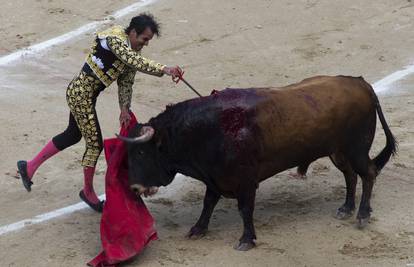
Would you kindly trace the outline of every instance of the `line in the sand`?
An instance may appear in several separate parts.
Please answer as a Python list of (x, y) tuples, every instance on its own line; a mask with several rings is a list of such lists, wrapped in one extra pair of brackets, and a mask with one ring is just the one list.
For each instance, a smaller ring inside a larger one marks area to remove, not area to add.
[(79, 36), (83, 34), (93, 30), (106, 23), (112, 19), (117, 19), (122, 17), (141, 8), (157, 1), (158, 0), (141, 0), (141, 1), (126, 7), (105, 18), (101, 21), (93, 22), (87, 24), (67, 33), (54, 38), (17, 51), (11, 54), (1, 57), (0, 58), (0, 66), (4, 66), (11, 62), (21, 59), (21, 58), (38, 54), (43, 51), (52, 47), (63, 43), (69, 40)]
[[(27, 226), (37, 224), (68, 214), (81, 210), (89, 206), (83, 202), (81, 202), (76, 204), (72, 205), (36, 216), (30, 219), (25, 219), (8, 225), (2, 226), (0, 228), (0, 236), (8, 233), (16, 231), (22, 229)], [(99, 196), (99, 197), (102, 201), (105, 197), (104, 193), (103, 195)]]
[[(27, 226), (42, 223), (55, 218), (70, 214), (88, 207), (84, 202), (81, 202), (62, 208), (49, 212), (39, 215), (29, 219), (25, 219), (17, 222), (2, 226), (0, 226), (0, 236), (23, 229)], [(180, 174), (176, 174), (175, 179), (184, 178), (184, 175)], [(99, 200), (104, 200), (106, 196), (103, 194), (99, 196)]]
[[(0, 236), (10, 233), (15, 232), (29, 226), (42, 223), (56, 218), (76, 212), (89, 207), (84, 202), (80, 202), (75, 204), (62, 208), (49, 212), (39, 215), (32, 217), (34, 218), (26, 219), (17, 222), (2, 226), (0, 226)], [(185, 178), (185, 176), (181, 174), (177, 174), (174, 180), (179, 180)], [(168, 197), (168, 192), (157, 193), (159, 196)], [(99, 196), (99, 200), (103, 200), (107, 197), (103, 194)], [(171, 186), (174, 187), (174, 185)]]
[(387, 90), (391, 88), (389, 86), (393, 83), (404, 78), (405, 77), (413, 73), (414, 73), (414, 65), (409, 65), (400, 70), (393, 73), (374, 83), (373, 86), (375, 92), (379, 93), (387, 91)]

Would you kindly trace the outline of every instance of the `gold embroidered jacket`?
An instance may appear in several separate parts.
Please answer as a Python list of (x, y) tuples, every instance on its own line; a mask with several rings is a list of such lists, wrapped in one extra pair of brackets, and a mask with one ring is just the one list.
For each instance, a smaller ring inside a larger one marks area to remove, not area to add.
[(136, 72), (138, 71), (157, 76), (162, 76), (164, 65), (154, 62), (141, 56), (139, 51), (133, 50), (130, 46), (129, 40), (124, 28), (120, 26), (115, 26), (98, 33), (90, 52), (86, 59), (86, 63), (99, 80), (107, 87), (114, 81), (117, 80), (118, 88), (119, 103), (120, 107), (130, 107), (132, 92), (132, 88)]

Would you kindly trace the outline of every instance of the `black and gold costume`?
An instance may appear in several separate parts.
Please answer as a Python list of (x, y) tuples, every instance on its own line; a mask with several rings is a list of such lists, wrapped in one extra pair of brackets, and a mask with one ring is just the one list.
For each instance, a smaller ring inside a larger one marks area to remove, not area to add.
[(86, 150), (83, 157), (82, 164), (84, 166), (94, 167), (103, 148), (102, 136), (95, 108), (96, 100), (100, 92), (110, 85), (113, 81), (117, 80), (118, 88), (118, 95), (120, 108), (130, 108), (132, 93), (132, 88), (136, 72), (138, 71), (157, 76), (162, 76), (164, 65), (156, 63), (141, 56), (139, 51), (133, 50), (130, 46), (128, 36), (125, 31), (121, 26), (114, 26), (108, 30), (98, 33), (92, 47), (91, 51), (86, 58), (86, 62), (79, 75), (72, 80), (67, 89), (67, 102), (71, 112), (68, 127), (64, 132), (54, 137), (53, 142), (58, 149), (62, 150), (78, 142), (82, 135), (86, 142)]

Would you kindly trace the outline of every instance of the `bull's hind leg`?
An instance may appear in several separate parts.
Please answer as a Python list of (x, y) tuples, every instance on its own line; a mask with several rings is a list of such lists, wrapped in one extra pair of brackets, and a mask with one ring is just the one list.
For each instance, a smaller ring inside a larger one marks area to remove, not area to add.
[(253, 215), (255, 202), (255, 198), (256, 190), (257, 186), (253, 184), (246, 185), (241, 186), (239, 195), (237, 198), (238, 202), (238, 206), (239, 212), (243, 220), (243, 225), (244, 227), (243, 234), (239, 240), (239, 242), (234, 248), (240, 251), (247, 251), (255, 246), (255, 242), (256, 236), (253, 221)]
[(361, 228), (365, 227), (368, 223), (370, 218), (370, 214), (372, 210), (370, 204), (371, 195), (376, 176), (377, 176), (377, 169), (374, 163), (369, 156), (369, 152), (375, 135), (376, 123), (376, 113), (373, 109), (366, 118), (360, 120), (360, 124), (347, 134), (347, 139), (346, 154), (351, 164), (354, 171), (361, 177), (362, 183), (362, 191), (361, 200), (357, 216), (358, 223), (358, 227)]
[(305, 179), (307, 178), (306, 175), (308, 169), (310, 165), (310, 163), (304, 163), (306, 164), (299, 165), (297, 168), (295, 173), (293, 172), (289, 172), (289, 174), (292, 178), (299, 179)]
[(330, 158), (334, 165), (343, 173), (346, 183), (346, 197), (345, 202), (342, 206), (338, 208), (336, 215), (337, 219), (345, 219), (351, 217), (355, 208), (355, 196), (357, 180), (357, 174), (353, 169), (349, 161), (345, 157), (342, 153), (331, 154)]
[(189, 238), (195, 238), (193, 239), (199, 238), (205, 235), (208, 229), (209, 222), (214, 209), (219, 200), (220, 196), (220, 195), (207, 187), (207, 188), (204, 199), (203, 208), (201, 215), (197, 222), (190, 230), (186, 236)]
[(297, 174), (303, 177), (306, 177), (306, 174), (310, 164), (311, 163), (307, 164), (299, 165), (297, 168)]
[(362, 179), (362, 193), (361, 200), (357, 217), (358, 221), (358, 227), (361, 228), (365, 227), (368, 223), (370, 218), (370, 214), (372, 211), (370, 204), (371, 195), (373, 187), (377, 174), (376, 167), (374, 163), (369, 157), (368, 155), (364, 155), (357, 158), (353, 160), (352, 164), (355, 170)]

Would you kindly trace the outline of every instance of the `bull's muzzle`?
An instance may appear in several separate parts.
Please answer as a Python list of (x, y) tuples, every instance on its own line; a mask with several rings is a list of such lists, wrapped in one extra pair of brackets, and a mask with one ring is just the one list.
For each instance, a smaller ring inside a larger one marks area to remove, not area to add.
[(130, 186), (131, 190), (136, 194), (140, 196), (141, 196), (143, 193), (145, 197), (153, 195), (158, 192), (158, 187), (153, 186), (148, 188), (143, 186), (139, 184), (134, 184)]
[(132, 191), (138, 195), (142, 195), (146, 190), (147, 189), (143, 186), (138, 184), (133, 184), (135, 185), (131, 185), (130, 187)]

